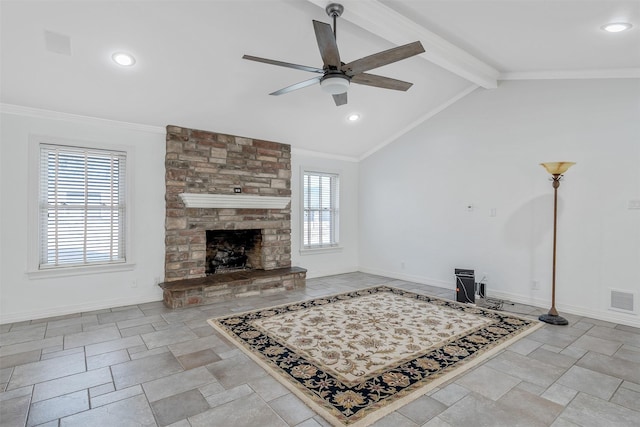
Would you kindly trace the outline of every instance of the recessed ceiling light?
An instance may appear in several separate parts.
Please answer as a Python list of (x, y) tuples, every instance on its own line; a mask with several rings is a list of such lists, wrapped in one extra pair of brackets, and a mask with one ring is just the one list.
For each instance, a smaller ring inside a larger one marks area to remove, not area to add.
[(112, 58), (114, 62), (121, 66), (127, 67), (132, 66), (136, 63), (135, 58), (130, 54), (122, 52), (117, 52), (112, 55)]
[(360, 119), (360, 115), (355, 113), (354, 114), (350, 114), (347, 118), (348, 120), (352, 122), (356, 121)]
[(615, 33), (627, 30), (631, 28), (633, 24), (621, 22), (617, 22), (615, 23), (610, 23), (605, 25), (601, 27), (604, 31)]

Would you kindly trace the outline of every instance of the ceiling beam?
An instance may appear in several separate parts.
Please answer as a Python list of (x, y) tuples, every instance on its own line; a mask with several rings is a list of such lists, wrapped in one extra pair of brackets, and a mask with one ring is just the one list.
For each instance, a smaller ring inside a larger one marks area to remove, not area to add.
[[(470, 54), (376, 0), (337, 0), (345, 9), (342, 18), (396, 45), (402, 45), (417, 40), (421, 41), (426, 51), (419, 56), (481, 87), (488, 89), (496, 88), (499, 75), (499, 71)], [(323, 9), (332, 1), (324, 0), (307, 0)]]

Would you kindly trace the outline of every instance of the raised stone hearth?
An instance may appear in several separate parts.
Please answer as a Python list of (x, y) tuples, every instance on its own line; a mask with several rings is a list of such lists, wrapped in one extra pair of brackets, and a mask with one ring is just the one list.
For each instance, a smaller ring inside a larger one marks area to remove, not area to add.
[[(222, 299), (256, 294), (304, 287), (306, 270), (291, 267), (291, 146), (284, 144), (171, 126), (167, 126), (165, 167), (166, 171), (165, 272), (163, 287), (165, 305), (172, 308), (214, 302), (216, 297)], [(207, 264), (207, 232), (214, 230), (257, 230), (260, 252), (251, 263), (252, 270), (224, 272), (206, 275), (211, 268)]]
[(181, 280), (159, 284), (163, 289), (163, 300), (166, 307), (173, 308), (179, 308), (187, 306), (213, 303), (218, 301), (257, 295), (266, 295), (303, 288), (305, 287), (306, 270), (298, 267), (269, 270), (256, 270), (240, 271), (203, 277), (202, 278)]

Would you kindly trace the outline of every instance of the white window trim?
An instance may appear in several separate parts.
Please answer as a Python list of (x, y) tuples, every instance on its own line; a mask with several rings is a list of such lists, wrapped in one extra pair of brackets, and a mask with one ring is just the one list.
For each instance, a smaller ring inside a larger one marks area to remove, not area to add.
[(335, 253), (343, 251), (343, 247), (339, 245), (337, 246), (329, 247), (307, 248), (301, 248), (299, 251), (300, 255), (304, 256), (309, 255), (313, 255), (329, 253)]
[[(300, 219), (299, 229), (300, 229), (300, 247), (299, 252), (301, 256), (310, 255), (315, 255), (342, 252), (344, 248), (341, 244), (339, 222), (340, 224), (340, 207), (338, 211), (338, 227), (336, 231), (338, 244), (334, 246), (319, 247), (311, 248), (305, 248), (304, 241), (305, 234), (304, 231), (304, 187), (305, 173), (334, 174), (338, 176), (338, 185), (342, 188), (342, 171), (333, 169), (305, 166), (301, 166), (299, 179), (300, 185), (299, 205)], [(342, 206), (342, 192), (339, 187), (338, 195), (339, 195), (338, 206)]]
[[(134, 258), (133, 231), (134, 208), (133, 203), (134, 181), (133, 177), (134, 151), (133, 146), (126, 146), (109, 143), (53, 137), (42, 135), (29, 135), (29, 141), (28, 154), (29, 158), (28, 171), (28, 223), (27, 276), (33, 279), (50, 278), (133, 270), (135, 266)], [(126, 240), (125, 244), (126, 262), (121, 263), (55, 267), (40, 269), (39, 264), (40, 232), (39, 215), (40, 144), (47, 144), (74, 147), (84, 147), (92, 149), (119, 151), (127, 153), (125, 195), (127, 204), (125, 230)]]

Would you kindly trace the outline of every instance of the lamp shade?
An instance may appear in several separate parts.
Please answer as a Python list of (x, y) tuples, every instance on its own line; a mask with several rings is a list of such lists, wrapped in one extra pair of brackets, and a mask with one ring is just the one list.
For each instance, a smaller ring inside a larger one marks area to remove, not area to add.
[(321, 88), (323, 91), (332, 95), (336, 95), (341, 94), (347, 92), (350, 82), (348, 78), (341, 74), (335, 75), (330, 75), (323, 77), (320, 83)]
[(569, 168), (575, 164), (575, 162), (546, 162), (541, 164), (550, 174), (555, 175), (559, 175), (565, 173)]

